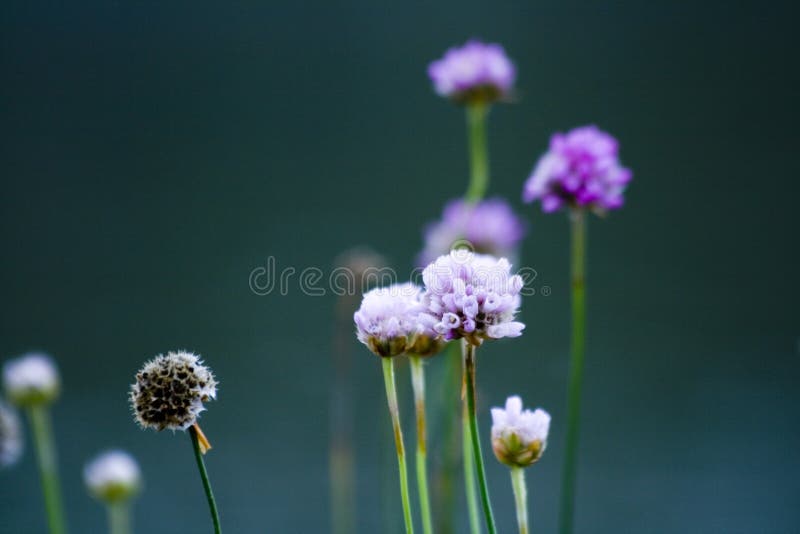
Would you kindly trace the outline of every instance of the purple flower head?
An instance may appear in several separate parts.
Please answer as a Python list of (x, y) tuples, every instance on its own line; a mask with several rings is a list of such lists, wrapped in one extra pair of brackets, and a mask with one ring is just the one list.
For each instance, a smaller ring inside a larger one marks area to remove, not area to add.
[(511, 264), (504, 258), (499, 259), (486, 255), (475, 254), (465, 250), (457, 250), (439, 258), (424, 269), (423, 275), (426, 291), (424, 299), (430, 312), (437, 318), (435, 329), (446, 341), (465, 337), (472, 345), (480, 345), (485, 338), (518, 337), (526, 325), (513, 320), (520, 304), (520, 292), (524, 283), (520, 276), (511, 274)]
[(447, 254), (455, 246), (464, 246), (481, 254), (489, 254), (494, 256), (515, 258), (517, 246), (526, 233), (523, 221), (517, 217), (507, 202), (499, 197), (476, 203), (472, 203), (459, 199), (449, 201), (444, 208), (441, 219), (427, 226), (425, 233), (425, 246), (418, 258), (418, 265), (425, 266), (443, 254)]
[(461, 102), (477, 100), (486, 101), (495, 101), (507, 95), (512, 88), (516, 75), (515, 67), (500, 44), (486, 44), (476, 40), (471, 40), (459, 48), (450, 48), (442, 58), (431, 63), (427, 69), (437, 94)]
[(529, 203), (540, 199), (543, 212), (554, 212), (564, 206), (588, 207), (599, 212), (621, 208), (624, 202), (623, 194), (632, 177), (632, 172), (620, 164), (618, 157), (618, 143), (615, 138), (593, 126), (583, 126), (564, 134), (558, 133), (552, 136), (549, 149), (539, 160), (524, 186), (523, 200)]
[(384, 357), (390, 357), (405, 353), (410, 353), (427, 356), (437, 353), (441, 348), (443, 342), (434, 328), (436, 321), (422, 302), (423, 295), (422, 288), (411, 283), (404, 283), (371, 290), (364, 295), (360, 308), (354, 315), (358, 339), (377, 355)]

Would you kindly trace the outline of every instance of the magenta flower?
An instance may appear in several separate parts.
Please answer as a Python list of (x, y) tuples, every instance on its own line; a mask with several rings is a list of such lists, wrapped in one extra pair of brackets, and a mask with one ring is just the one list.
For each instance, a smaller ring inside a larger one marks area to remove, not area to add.
[(487, 338), (519, 337), (525, 326), (522, 322), (513, 321), (520, 304), (520, 292), (523, 286), (522, 277), (510, 274), (511, 264), (504, 258), (498, 259), (491, 256), (475, 254), (464, 250), (458, 250), (440, 257), (424, 269), (423, 276), (426, 291), (424, 298), (429, 310), (437, 319), (434, 329), (447, 340), (465, 338), (473, 345), (479, 345)]
[(508, 95), (515, 81), (516, 73), (514, 65), (506, 55), (503, 47), (498, 44), (486, 44), (476, 40), (470, 40), (462, 47), (449, 49), (442, 58), (431, 63), (428, 68), (428, 73), (438, 94), (461, 102), (473, 100), (494, 101)]
[(448, 254), (454, 246), (463, 246), (481, 254), (488, 254), (500, 257), (516, 258), (518, 245), (525, 234), (525, 227), (523, 222), (513, 211), (511, 207), (504, 199), (494, 198), (475, 203), (471, 203), (460, 199), (451, 200), (445, 205), (441, 219), (428, 225), (424, 232), (424, 248), (418, 257), (418, 265), (425, 266), (441, 255)]
[(632, 172), (620, 164), (618, 157), (618, 143), (614, 137), (592, 125), (576, 128), (565, 134), (558, 133), (552, 136), (549, 149), (539, 160), (524, 186), (523, 200), (528, 203), (540, 199), (543, 212), (554, 212), (564, 206), (585, 207), (601, 212), (620, 208), (624, 202), (623, 194), (632, 177)]

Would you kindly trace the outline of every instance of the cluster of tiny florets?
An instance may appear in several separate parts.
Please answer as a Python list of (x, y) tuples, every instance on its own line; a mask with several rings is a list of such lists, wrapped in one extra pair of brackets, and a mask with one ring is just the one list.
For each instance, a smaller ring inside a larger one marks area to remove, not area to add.
[(140, 490), (141, 484), (141, 472), (138, 464), (134, 458), (126, 452), (119, 450), (113, 450), (101, 454), (87, 464), (84, 470), (84, 483), (91, 494), (100, 500), (111, 503), (128, 500)]
[(18, 461), (23, 451), (23, 440), (19, 418), (16, 411), (12, 407), (0, 402), (0, 467), (10, 466)]
[(60, 376), (56, 365), (51, 357), (44, 353), (32, 352), (6, 362), (3, 367), (3, 386), (8, 399), (13, 403), (20, 406), (29, 406), (49, 403), (56, 399), (60, 391)]
[(546, 411), (538, 408), (534, 411), (524, 410), (521, 398), (517, 396), (507, 398), (505, 408), (492, 408), (491, 413), (493, 422), (491, 432), (493, 450), (498, 460), (507, 465), (518, 467), (527, 467), (540, 459), (546, 447), (551, 417)]
[(517, 71), (501, 45), (483, 43), (474, 39), (462, 46), (449, 49), (442, 58), (431, 63), (428, 68), (428, 74), (438, 94), (452, 99), (458, 102), (468, 102), (477, 101), (490, 102), (506, 97), (513, 87)]
[(523, 286), (523, 278), (510, 272), (511, 264), (505, 259), (458, 250), (440, 257), (422, 271), (426, 290), (425, 299), (428, 309), (437, 319), (434, 329), (447, 341), (465, 337), (472, 345), (480, 345), (485, 338), (519, 337), (525, 325), (513, 320), (520, 304), (520, 292)]
[(184, 430), (196, 422), (197, 417), (204, 409), (203, 402), (216, 398), (216, 389), (217, 383), (212, 373), (194, 353), (179, 351), (157, 356), (145, 365), (136, 375), (136, 382), (132, 385), (130, 399), (137, 422), (144, 428)]
[(422, 301), (422, 288), (411, 283), (404, 283), (371, 290), (364, 295), (360, 308), (353, 314), (358, 339), (377, 355), (384, 357), (390, 357), (408, 353), (426, 356), (437, 352), (442, 347), (433, 328), (436, 321), (428, 312)]
[(425, 247), (419, 256), (418, 265), (424, 267), (441, 255), (449, 253), (451, 249), (465, 247), (477, 253), (510, 258), (516, 257), (518, 244), (525, 234), (525, 224), (514, 212), (508, 202), (499, 197), (477, 202), (470, 202), (460, 199), (452, 200), (445, 205), (441, 219), (427, 226), (424, 233)]
[(575, 128), (566, 134), (558, 133), (551, 138), (549, 150), (541, 157), (524, 186), (523, 197), (524, 202), (540, 201), (543, 211), (552, 212), (564, 207), (587, 207), (600, 212), (621, 208), (624, 202), (624, 192), (632, 177), (632, 172), (620, 164), (618, 157), (618, 142), (614, 137), (594, 126)]

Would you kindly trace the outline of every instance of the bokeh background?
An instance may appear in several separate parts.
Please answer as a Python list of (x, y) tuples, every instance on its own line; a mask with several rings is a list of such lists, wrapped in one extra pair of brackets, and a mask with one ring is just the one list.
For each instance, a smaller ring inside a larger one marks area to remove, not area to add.
[[(139, 431), (129, 413), (125, 394), (140, 363), (159, 352), (181, 347), (201, 352), (221, 380), (219, 398), (201, 418), (215, 449), (206, 457), (228, 532), (328, 532), (327, 456), (335, 298), (303, 295), (295, 275), (286, 294), (254, 295), (248, 277), (272, 255), (279, 269), (317, 267), (329, 274), (335, 257), (350, 246), (369, 245), (406, 273), (421, 245), (421, 227), (466, 187), (467, 166), (462, 112), (433, 94), (424, 69), (448, 47), (474, 36), (503, 43), (519, 69), (517, 103), (495, 107), (490, 118), (492, 194), (508, 197), (530, 223), (521, 262), (540, 273), (534, 284), (552, 289), (525, 300), (521, 319), (529, 325), (522, 338), (492, 344), (481, 354), (479, 376), (484, 438), (489, 427), (488, 408), (514, 392), (554, 414), (550, 448), (528, 477), (536, 531), (554, 532), (564, 427), (568, 340), (567, 221), (563, 214), (547, 216), (519, 201), (522, 183), (553, 132), (593, 122), (620, 138), (623, 162), (636, 172), (624, 209), (589, 225), (589, 333), (577, 526), (579, 532), (797, 532), (800, 527), (800, 433), (798, 379), (798, 89), (796, 11), (790, 2), (406, 2), (5, 2), (0, 5), (0, 251), (0, 360), (34, 348), (51, 352), (61, 365), (65, 391), (54, 411), (68, 515), (73, 533), (104, 532), (104, 512), (82, 490), (82, 463), (101, 449), (124, 446), (141, 460), (147, 483), (134, 515), (139, 532), (194, 533), (210, 529), (187, 435)], [(352, 343), (359, 533), (392, 533), (400, 526), (394, 495), (394, 478), (381, 378), (378, 359)], [(0, 474), (0, 533), (44, 533), (38, 478), (30, 449), (20, 464)], [(515, 529), (507, 471), (489, 457), (489, 476), (502, 532)]]

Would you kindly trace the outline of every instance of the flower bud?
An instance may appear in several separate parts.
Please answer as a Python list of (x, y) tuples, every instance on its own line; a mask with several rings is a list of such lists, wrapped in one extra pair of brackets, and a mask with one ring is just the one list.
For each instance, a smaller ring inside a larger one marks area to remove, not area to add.
[(519, 396), (512, 396), (507, 399), (505, 409), (494, 407), (491, 411), (493, 421), (491, 433), (493, 451), (500, 462), (512, 467), (527, 467), (540, 459), (546, 447), (551, 416), (540, 408), (532, 412), (528, 410), (522, 410), (522, 402)]
[(85, 466), (83, 474), (86, 486), (90, 494), (103, 502), (110, 503), (125, 501), (136, 495), (141, 487), (141, 472), (136, 460), (129, 454), (123, 451), (117, 450), (102, 453)]
[(50, 403), (56, 399), (60, 391), (60, 377), (55, 363), (48, 355), (41, 353), (30, 353), (6, 362), (3, 368), (3, 385), (7, 396), (12, 403), (24, 407)]

